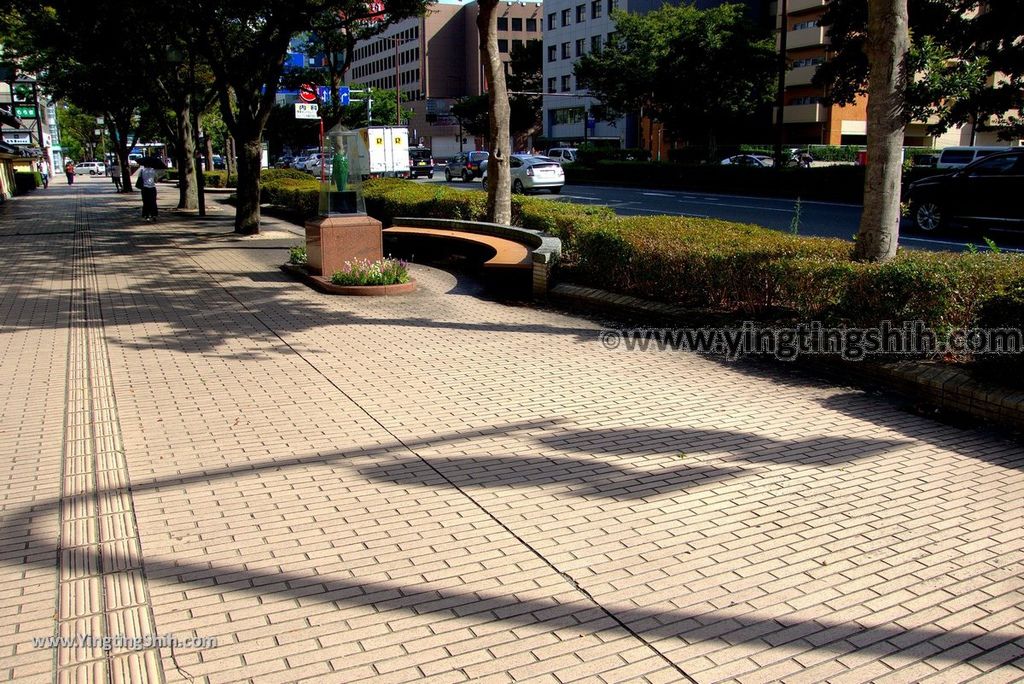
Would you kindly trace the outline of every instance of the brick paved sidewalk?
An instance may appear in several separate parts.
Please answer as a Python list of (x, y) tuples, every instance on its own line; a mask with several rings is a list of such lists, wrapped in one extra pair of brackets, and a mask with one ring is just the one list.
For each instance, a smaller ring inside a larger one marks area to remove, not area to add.
[[(590, 320), (485, 300), (472, 281), (415, 266), (422, 290), (404, 299), (330, 298), (297, 285), (275, 270), (296, 239), (235, 238), (226, 210), (203, 222), (166, 211), (157, 224), (139, 224), (137, 198), (117, 197), (100, 180), (60, 186), (0, 206), (0, 400), (2, 541), (0, 549), (0, 679), (19, 681), (322, 681), (939, 682), (1024, 680), (1024, 451), (1019, 443), (923, 420), (878, 397), (791, 376), (674, 353), (605, 351)], [(55, 645), (46, 638), (77, 634), (109, 641)], [(161, 206), (170, 206), (175, 191), (161, 187)]]

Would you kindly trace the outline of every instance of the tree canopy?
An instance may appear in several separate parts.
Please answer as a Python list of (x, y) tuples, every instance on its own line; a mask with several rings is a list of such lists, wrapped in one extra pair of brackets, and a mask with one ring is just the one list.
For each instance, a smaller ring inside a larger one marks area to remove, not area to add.
[[(1024, 106), (1024, 3), (1020, 0), (908, 0), (911, 40), (908, 68), (915, 76), (906, 80), (904, 115), (907, 121), (937, 117), (931, 128), (935, 134), (975, 120), (983, 126), (991, 118), (1006, 138), (1024, 136), (1024, 126), (1018, 113)], [(826, 89), (826, 101), (845, 105), (866, 92), (869, 70), (865, 49), (867, 34), (867, 7), (863, 0), (831, 0), (821, 23), (828, 28), (833, 54), (816, 72), (814, 83)]]
[(616, 31), (604, 49), (583, 56), (574, 67), (579, 86), (601, 101), (605, 117), (612, 120), (625, 113), (639, 111), (664, 125), (678, 136), (705, 138), (713, 150), (716, 130), (741, 120), (771, 100), (774, 93), (773, 77), (776, 70), (776, 45), (766, 30), (757, 27), (746, 17), (744, 5), (728, 4), (704, 10), (688, 5), (664, 6), (645, 15), (614, 11)]

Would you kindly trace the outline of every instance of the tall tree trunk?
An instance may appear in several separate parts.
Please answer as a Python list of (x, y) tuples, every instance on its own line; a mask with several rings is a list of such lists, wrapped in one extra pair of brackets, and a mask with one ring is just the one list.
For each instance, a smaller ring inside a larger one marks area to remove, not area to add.
[(259, 187), (259, 177), (261, 168), (262, 148), (261, 139), (258, 137), (251, 140), (246, 140), (238, 146), (238, 159), (237, 204), (235, 222), (235, 232), (248, 235), (258, 233), (260, 220)]
[(228, 176), (237, 176), (236, 157), (234, 139), (232, 136), (228, 135), (226, 139), (225, 166)]
[(214, 171), (212, 138), (208, 135), (205, 138), (205, 169), (208, 171)]
[(198, 209), (198, 195), (196, 179), (195, 150), (190, 108), (186, 103), (175, 115), (177, 144), (176, 149), (176, 163), (178, 168), (179, 190), (179, 209)]
[(497, 45), (497, 8), (500, 0), (479, 0), (479, 13), (476, 19), (480, 40), (480, 52), (488, 88), (489, 118), (489, 143), (487, 219), (492, 222), (507, 225), (511, 224), (511, 206), (510, 141), (510, 109), (504, 71)]
[(867, 163), (864, 194), (864, 207), (853, 258), (860, 261), (886, 261), (895, 256), (898, 243), (900, 215), (900, 195), (902, 171), (902, 148), (906, 123), (905, 114), (906, 61), (909, 45), (907, 0), (868, 0), (868, 20), (866, 48), (869, 65), (867, 117)]

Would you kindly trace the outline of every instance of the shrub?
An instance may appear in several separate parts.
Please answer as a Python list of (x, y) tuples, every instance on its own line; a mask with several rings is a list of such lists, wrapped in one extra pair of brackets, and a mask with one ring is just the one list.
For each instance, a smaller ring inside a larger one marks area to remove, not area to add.
[(387, 258), (373, 262), (367, 260), (346, 261), (344, 269), (335, 272), (331, 277), (331, 282), (337, 285), (390, 285), (410, 282), (407, 265), (404, 261)]
[(25, 172), (21, 171), (14, 172), (14, 194), (23, 194), (35, 189), (43, 186), (41, 173), (34, 171)]
[[(1003, 290), (986, 298), (979, 306), (978, 327), (990, 329), (1012, 329), (1021, 330), (1024, 326), (1024, 278), (1010, 284)], [(982, 373), (1014, 387), (1024, 388), (1024, 353), (1001, 355), (987, 355), (979, 358)]]
[(308, 257), (306, 247), (302, 245), (296, 245), (289, 248), (289, 263), (297, 265), (306, 265), (308, 262)]
[(261, 181), (261, 202), (267, 203), (289, 209), (302, 218), (309, 218), (315, 216), (319, 213), (319, 199), (320, 187), (318, 182), (307, 175), (303, 179), (286, 177)]
[(313, 179), (312, 175), (297, 169), (288, 168), (282, 169), (269, 168), (261, 170), (260, 177), (261, 183), (281, 179), (306, 180)]
[[(203, 171), (203, 177), (204, 187), (211, 188), (216, 188), (237, 187), (237, 175), (230, 175), (224, 170), (215, 170), (213, 171)], [(178, 169), (166, 169), (164, 178), (169, 181), (177, 181), (179, 177), (179, 173)]]

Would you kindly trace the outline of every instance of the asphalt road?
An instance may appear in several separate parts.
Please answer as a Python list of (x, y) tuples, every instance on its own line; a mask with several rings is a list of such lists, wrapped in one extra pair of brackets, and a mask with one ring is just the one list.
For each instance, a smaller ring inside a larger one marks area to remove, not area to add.
[[(536, 196), (558, 201), (608, 206), (621, 215), (671, 215), (721, 219), (758, 225), (781, 231), (791, 232), (797, 212), (795, 200), (737, 195), (624, 187), (566, 185), (559, 196), (542, 193)], [(850, 240), (857, 232), (862, 209), (859, 205), (810, 201), (801, 201), (797, 229), (800, 235), (838, 238)], [(901, 244), (909, 248), (960, 251), (965, 249), (971, 238), (965, 237), (960, 239), (923, 236), (914, 233), (908, 221), (904, 221), (900, 238)], [(445, 183), (442, 170), (431, 180), (420, 178), (418, 182), (447, 184), (451, 188), (481, 190), (480, 180), (467, 184), (460, 182)], [(1000, 235), (995, 242), (1008, 251), (1024, 251), (1024, 237)], [(982, 241), (975, 237), (974, 244), (983, 245)]]

